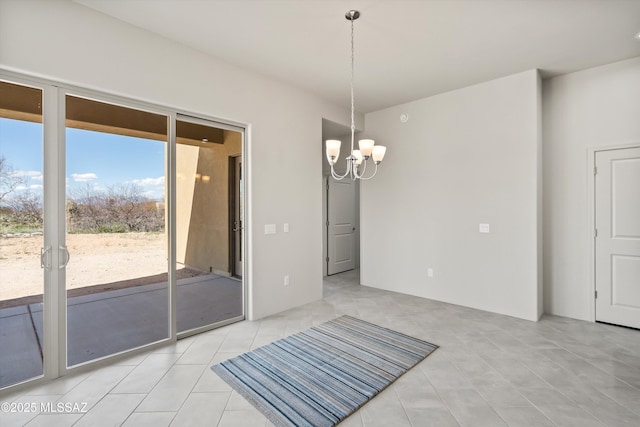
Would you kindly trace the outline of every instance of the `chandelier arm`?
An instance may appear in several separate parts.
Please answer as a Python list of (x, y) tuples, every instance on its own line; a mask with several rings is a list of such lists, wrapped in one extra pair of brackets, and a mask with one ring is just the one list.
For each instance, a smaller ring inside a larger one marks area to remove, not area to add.
[(347, 171), (342, 175), (339, 174), (335, 171), (334, 166), (335, 165), (331, 164), (331, 174), (333, 178), (337, 180), (341, 180), (345, 178), (349, 173), (350, 172), (349, 167), (347, 167)]
[(362, 165), (362, 170), (359, 175), (362, 177), (365, 173), (367, 168), (367, 165), (368, 161), (367, 160), (363, 160)]
[(337, 175), (333, 170), (331, 176), (335, 179), (335, 180), (340, 181), (344, 179), (345, 178), (344, 174), (343, 176)]
[(362, 168), (360, 172), (359, 173), (356, 165), (354, 165), (354, 167), (356, 174), (356, 178), (359, 179), (365, 174), (367, 167), (367, 160), (363, 160), (361, 164), (362, 166)]
[(371, 179), (376, 175), (378, 167), (378, 165), (374, 163), (375, 164), (375, 168), (373, 174), (368, 177), (364, 177), (362, 176), (358, 179), (366, 181)]

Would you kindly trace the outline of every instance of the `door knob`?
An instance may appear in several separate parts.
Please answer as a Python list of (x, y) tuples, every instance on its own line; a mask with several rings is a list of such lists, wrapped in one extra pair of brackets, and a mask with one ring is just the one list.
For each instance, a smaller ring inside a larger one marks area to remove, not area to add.
[(41, 250), (41, 268), (46, 268), (44, 269), (50, 270), (51, 268), (51, 246), (48, 246), (46, 249), (42, 247)]
[(70, 260), (70, 254), (66, 246), (59, 246), (59, 250), (64, 256), (64, 258), (61, 254), (60, 259), (64, 259), (64, 261), (60, 266), (59, 264), (59, 269), (61, 269), (65, 268)]

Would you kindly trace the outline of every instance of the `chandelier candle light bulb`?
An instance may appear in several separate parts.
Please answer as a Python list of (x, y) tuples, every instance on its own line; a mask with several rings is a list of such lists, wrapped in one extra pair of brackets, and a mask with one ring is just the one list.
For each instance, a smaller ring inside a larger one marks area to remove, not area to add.
[(368, 159), (371, 155), (374, 145), (374, 140), (370, 139), (361, 139), (363, 140), (359, 140), (359, 147), (361, 152), (365, 159)]
[(326, 140), (326, 153), (328, 161), (332, 164), (335, 164), (338, 159), (340, 153), (341, 141), (339, 140)]
[(355, 164), (358, 165), (360, 165), (361, 164), (363, 160), (363, 156), (360, 150), (354, 150), (352, 153), (353, 156), (355, 160)]
[(372, 155), (373, 160), (377, 166), (383, 159), (385, 155), (386, 151), (386, 147), (384, 146), (374, 146), (373, 148)]
[[(365, 180), (371, 179), (377, 172), (378, 165), (384, 158), (386, 151), (386, 147), (375, 144), (374, 140), (370, 139), (365, 139), (359, 140), (359, 150), (354, 149), (355, 123), (355, 108), (353, 83), (354, 69), (354, 21), (359, 18), (360, 14), (357, 10), (350, 10), (345, 15), (346, 19), (351, 22), (351, 83), (350, 87), (351, 93), (351, 139), (350, 154), (346, 159), (346, 172), (341, 175), (335, 172), (334, 166), (338, 160), (340, 153), (341, 141), (337, 140), (326, 140), (325, 146), (327, 159), (331, 167), (331, 174), (334, 179), (341, 180), (349, 176), (354, 180), (358, 179)], [(367, 162), (371, 157), (375, 166), (374, 172), (365, 178)]]

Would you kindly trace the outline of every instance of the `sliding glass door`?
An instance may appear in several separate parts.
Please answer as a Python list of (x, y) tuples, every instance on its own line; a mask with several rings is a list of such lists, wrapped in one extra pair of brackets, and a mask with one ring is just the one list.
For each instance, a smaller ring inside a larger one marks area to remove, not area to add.
[(242, 155), (243, 130), (217, 123), (180, 115), (176, 127), (176, 194), (177, 198), (176, 225), (177, 320), (178, 333), (203, 329), (219, 323), (241, 318), (243, 314), (243, 287), (242, 274), (234, 260), (236, 243), (234, 234), (239, 234), (242, 225), (234, 211), (234, 172), (230, 160)]
[(54, 379), (83, 365), (244, 319), (244, 286), (242, 270), (246, 259), (244, 237), (245, 193), (241, 162), (244, 144), (244, 128), (182, 115), (160, 107), (45, 82), (0, 72), (0, 390), (39, 378)]
[(125, 351), (169, 338), (168, 261), (165, 201), (165, 170), (168, 134), (168, 116), (71, 95), (65, 95), (66, 123), (66, 246), (69, 256), (66, 266), (67, 364), (71, 366)]
[(44, 267), (51, 264), (51, 249), (44, 246), (43, 160), (42, 89), (0, 81), (0, 389), (8, 386), (41, 376), (43, 372), (43, 349), (44, 345), (43, 316)]

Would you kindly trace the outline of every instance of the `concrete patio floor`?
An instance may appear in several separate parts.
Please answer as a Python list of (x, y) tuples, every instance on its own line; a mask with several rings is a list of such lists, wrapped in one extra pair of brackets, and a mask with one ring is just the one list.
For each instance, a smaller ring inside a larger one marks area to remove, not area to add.
[[(145, 345), (168, 337), (168, 291), (166, 282), (68, 298), (67, 306), (68, 342), (68, 366), (73, 366), (84, 362)], [(42, 375), (43, 316), (41, 303), (0, 309), (0, 388)], [(242, 281), (212, 274), (178, 280), (177, 314), (178, 332), (185, 331), (242, 315)]]

